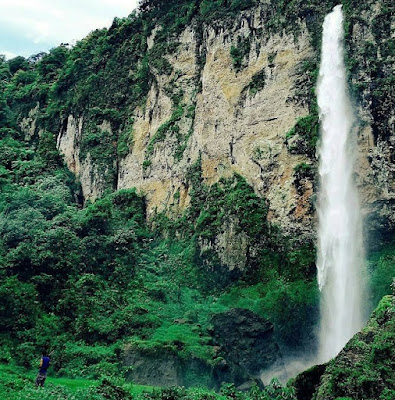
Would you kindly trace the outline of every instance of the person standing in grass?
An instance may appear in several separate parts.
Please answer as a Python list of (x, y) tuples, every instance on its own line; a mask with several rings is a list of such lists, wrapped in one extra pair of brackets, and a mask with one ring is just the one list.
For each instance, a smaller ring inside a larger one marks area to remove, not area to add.
[(35, 382), (37, 387), (43, 387), (45, 382), (46, 377), (48, 368), (50, 363), (50, 359), (46, 352), (43, 352), (42, 358), (41, 358), (39, 371)]

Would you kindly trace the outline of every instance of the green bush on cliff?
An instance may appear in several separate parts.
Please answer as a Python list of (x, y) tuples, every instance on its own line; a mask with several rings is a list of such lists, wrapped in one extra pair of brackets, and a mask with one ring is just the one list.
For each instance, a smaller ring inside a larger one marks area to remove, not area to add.
[(117, 151), (118, 157), (123, 158), (127, 156), (130, 152), (133, 144), (133, 129), (134, 119), (130, 118), (128, 122), (125, 125), (122, 132), (119, 137), (117, 145)]
[(291, 130), (286, 133), (286, 141), (289, 142), (292, 138), (296, 136), (299, 138), (298, 142), (291, 147), (289, 145), (289, 150), (297, 154), (308, 154), (311, 158), (315, 157), (316, 151), (316, 146), (318, 141), (319, 135), (319, 121), (318, 114), (314, 114), (316, 113), (298, 119), (295, 125)]
[(252, 7), (257, 2), (254, 0), (230, 0), (232, 1), (224, 0), (202, 0), (200, 6), (200, 12), (203, 19), (207, 21), (207, 19), (210, 21), (220, 19), (231, 19), (231, 17), (236, 15), (237, 12), (245, 10)]
[(250, 51), (251, 47), (250, 39), (248, 36), (247, 38), (239, 39), (237, 45), (238, 46), (231, 46), (230, 53), (230, 55), (232, 59), (233, 67), (235, 68), (236, 72), (238, 72), (243, 69), (248, 61)]
[(395, 252), (393, 243), (390, 242), (380, 250), (372, 253), (369, 260), (368, 265), (370, 276), (370, 286), (371, 297), (370, 301), (373, 306), (376, 306), (383, 297), (391, 293), (391, 287), (395, 274)]
[(252, 77), (252, 81), (250, 83), (247, 87), (250, 96), (255, 96), (259, 91), (263, 89), (265, 85), (266, 75), (265, 69), (263, 69), (257, 73)]
[(169, 132), (176, 135), (179, 131), (178, 120), (179, 122), (184, 113), (184, 105), (179, 103), (171, 115), (170, 119), (160, 126), (150, 141), (147, 147), (145, 155), (144, 165), (148, 167), (151, 163), (148, 163), (150, 158), (154, 152), (155, 144), (159, 142), (163, 142)]

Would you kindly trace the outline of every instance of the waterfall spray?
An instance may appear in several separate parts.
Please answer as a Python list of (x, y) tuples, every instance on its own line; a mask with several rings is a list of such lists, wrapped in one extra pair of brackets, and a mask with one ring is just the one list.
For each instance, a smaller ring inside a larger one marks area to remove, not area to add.
[(318, 257), (317, 262), (318, 282), (321, 293), (320, 361), (325, 362), (336, 355), (353, 335), (363, 326), (364, 320), (362, 302), (364, 260), (362, 240), (362, 228), (360, 207), (356, 188), (353, 179), (354, 155), (356, 147), (351, 135), (354, 122), (353, 112), (347, 89), (343, 44), (343, 18), (342, 9), (339, 4), (325, 19), (323, 27), (323, 36), (321, 60), (317, 90), (322, 135), (319, 151), (320, 164), (319, 168), (320, 182), (320, 190), (318, 202)]

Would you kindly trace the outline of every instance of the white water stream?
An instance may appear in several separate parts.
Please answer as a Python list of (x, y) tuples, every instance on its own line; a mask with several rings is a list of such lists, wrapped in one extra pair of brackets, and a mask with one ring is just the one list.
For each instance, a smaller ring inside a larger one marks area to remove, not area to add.
[(362, 241), (362, 228), (360, 207), (353, 175), (356, 141), (352, 136), (352, 127), (354, 123), (353, 111), (348, 93), (344, 61), (343, 36), (343, 15), (341, 6), (336, 6), (332, 12), (326, 16), (323, 27), (322, 52), (317, 91), (321, 125), (321, 142), (319, 150), (319, 160), (320, 189), (318, 201), (318, 282), (321, 293), (320, 362), (325, 362), (336, 355), (353, 335), (363, 326), (364, 320), (363, 310), (364, 266), (364, 255)]

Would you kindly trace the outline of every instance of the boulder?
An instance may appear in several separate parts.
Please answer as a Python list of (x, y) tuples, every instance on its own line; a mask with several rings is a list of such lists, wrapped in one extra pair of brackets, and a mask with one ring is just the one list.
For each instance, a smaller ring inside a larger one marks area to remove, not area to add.
[(263, 370), (272, 368), (275, 365), (282, 364), (282, 359), (279, 347), (274, 338), (274, 327), (272, 323), (249, 310), (236, 308), (223, 313), (216, 314), (212, 317), (211, 322), (213, 326), (212, 334), (214, 341), (219, 347), (218, 355), (224, 359), (221, 370), (217, 367), (217, 379), (221, 381), (235, 382), (238, 386), (253, 377), (258, 377)]
[(185, 360), (177, 355), (169, 352), (163, 351), (159, 353), (155, 353), (148, 351), (131, 349), (127, 349), (124, 354), (124, 365), (130, 367), (126, 377), (127, 380), (137, 384), (162, 387), (179, 386), (189, 387), (203, 385), (213, 389), (217, 387), (215, 380), (213, 379), (212, 368), (202, 360), (194, 358)]

